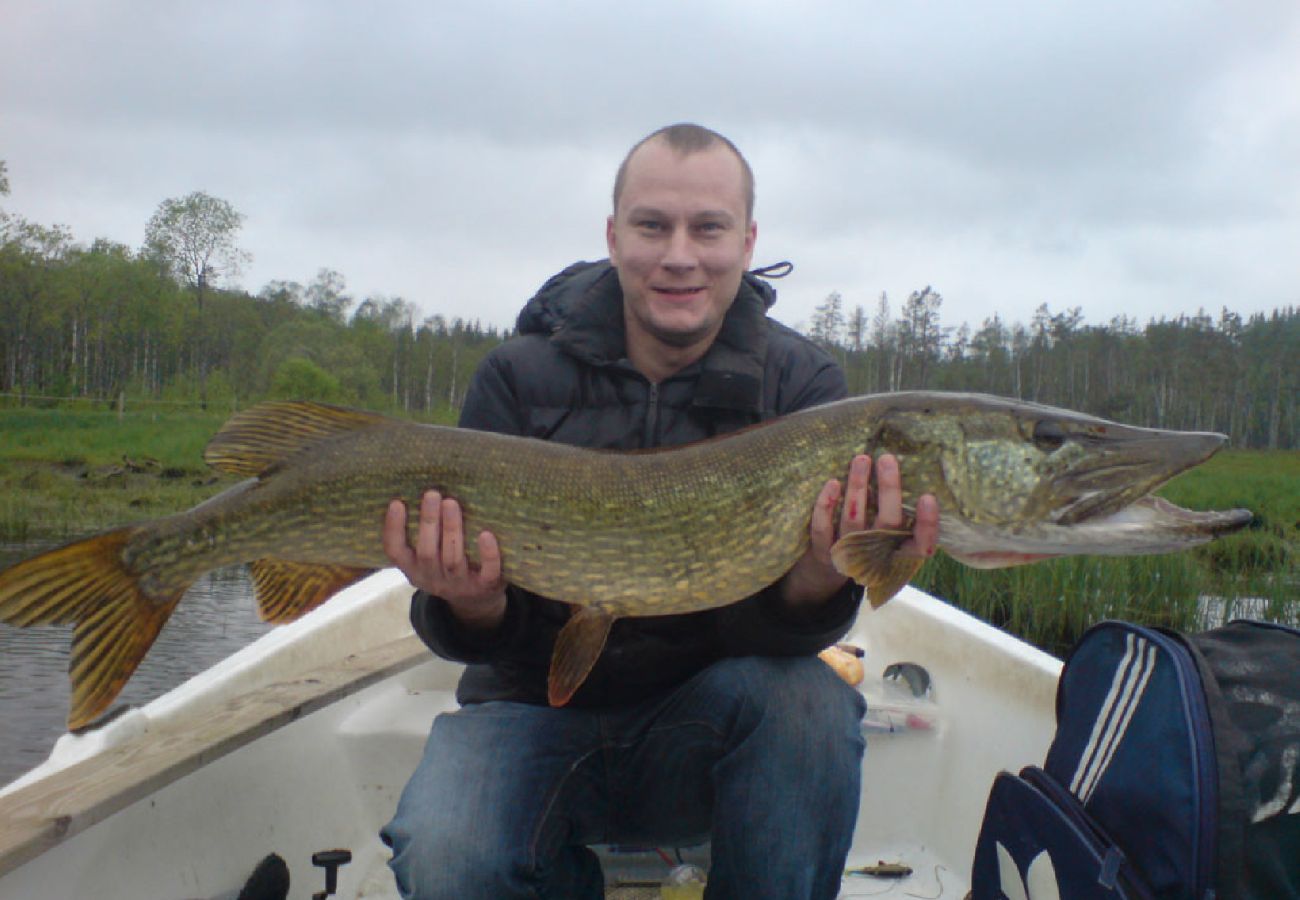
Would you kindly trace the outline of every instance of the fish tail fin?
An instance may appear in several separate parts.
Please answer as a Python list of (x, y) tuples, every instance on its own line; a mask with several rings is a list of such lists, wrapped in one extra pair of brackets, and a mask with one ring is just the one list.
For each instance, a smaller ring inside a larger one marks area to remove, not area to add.
[(72, 697), (67, 727), (74, 731), (90, 725), (109, 706), (138, 666), (182, 596), (184, 588), (161, 600), (148, 596), (122, 560), (122, 551), (136, 529), (128, 527), (111, 531), (37, 555), (0, 572), (0, 621), (22, 627), (45, 624), (75, 624), (69, 664)]

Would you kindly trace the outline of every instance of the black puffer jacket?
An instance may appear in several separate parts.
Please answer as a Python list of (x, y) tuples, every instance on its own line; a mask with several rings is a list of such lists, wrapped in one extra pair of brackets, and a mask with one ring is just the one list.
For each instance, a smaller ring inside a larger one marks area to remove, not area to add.
[[(765, 419), (846, 396), (843, 374), (826, 354), (796, 333), (765, 316), (776, 295), (769, 285), (748, 274), (715, 342), (703, 359), (655, 386), (633, 368), (625, 357), (622, 300), (616, 274), (607, 262), (575, 264), (548, 281), (518, 316), (519, 335), (492, 351), (475, 374), (461, 414), (461, 426), (599, 448), (633, 449), (684, 443), (731, 431)], [(616, 620), (601, 658), (571, 702), (572, 706), (605, 707), (639, 701), (671, 688), (718, 659), (729, 656), (810, 654), (834, 642), (846, 632), (858, 610), (859, 593), (848, 585), (811, 621), (792, 622), (777, 605), (775, 586), (727, 607), (688, 614)], [(501, 699), (545, 704), (548, 668), (555, 637), (570, 615), (567, 605), (510, 586), (505, 621), (492, 635), (476, 635), (460, 629), (443, 600), (417, 591), (410, 614), (417, 633), (440, 656), (469, 664), (457, 691), (461, 704)]]

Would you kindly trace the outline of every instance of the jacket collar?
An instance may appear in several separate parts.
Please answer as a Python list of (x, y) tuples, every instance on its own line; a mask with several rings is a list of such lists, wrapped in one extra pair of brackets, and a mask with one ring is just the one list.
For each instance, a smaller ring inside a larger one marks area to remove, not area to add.
[[(551, 341), (564, 352), (593, 366), (625, 365), (626, 351), (622, 296), (615, 269), (606, 261), (574, 264), (548, 281), (520, 314), (517, 325), (521, 333), (549, 332)], [(696, 374), (695, 406), (760, 413), (768, 336), (766, 310), (775, 300), (775, 290), (748, 272), (713, 344), (702, 359), (679, 374)]]

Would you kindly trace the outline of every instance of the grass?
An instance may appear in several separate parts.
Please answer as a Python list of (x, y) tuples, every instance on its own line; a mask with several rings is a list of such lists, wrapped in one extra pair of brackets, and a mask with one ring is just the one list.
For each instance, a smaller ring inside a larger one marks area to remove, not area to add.
[(0, 410), (0, 429), (5, 439), (0, 445), (0, 541), (60, 540), (185, 509), (211, 496), (232, 480), (217, 476), (203, 463), (203, 448), (226, 417), (212, 412), (130, 412), (119, 417), (114, 411), (61, 410)]
[(124, 455), (134, 459), (155, 459), (164, 466), (195, 472), (207, 471), (202, 459), (202, 449), (227, 416), (222, 413), (179, 411), (160, 413), (146, 411), (125, 413), (121, 416), (112, 411), (8, 409), (0, 411), (0, 428), (6, 436), (0, 454), (0, 462), (59, 462), (68, 465), (85, 464), (99, 466), (120, 463)]
[(138, 520), (170, 514), (198, 503), (234, 480), (211, 472), (202, 461), (202, 448), (224, 419), (222, 414), (182, 412), (118, 414), (111, 412), (51, 410), (0, 410), (0, 429), (6, 437), (0, 447), (0, 540), (19, 541), (66, 538)]
[(212, 475), (181, 474), (167, 479), (147, 473), (119, 473), (106, 466), (99, 469), (74, 464), (51, 467), (47, 464), (0, 462), (0, 541), (17, 542), (55, 538), (60, 540), (132, 522), (164, 516), (195, 505), (215, 494), (234, 479)]
[[(111, 410), (0, 407), (0, 542), (59, 540), (184, 510), (215, 494), (236, 480), (208, 469), (202, 458), (203, 449), (230, 414), (226, 411), (136, 409), (120, 415)], [(443, 409), (420, 420), (444, 424), (454, 422), (454, 414)]]
[[(1171, 481), (1160, 493), (1177, 504), (1198, 509), (1245, 507), (1256, 513), (1253, 524), (1244, 531), (1186, 553), (1132, 558), (1075, 557), (998, 571), (973, 571), (942, 555), (923, 569), (916, 582), (921, 587), (1058, 655), (1064, 653), (1090, 624), (1108, 617), (1191, 630), (1217, 619), (1246, 614), (1294, 623), (1300, 618), (1300, 570), (1300, 452), (1228, 451)], [(136, 412), (0, 409), (0, 542), (60, 539), (183, 510), (215, 494), (234, 479), (216, 476), (202, 462), (202, 449), (227, 415), (194, 411)]]

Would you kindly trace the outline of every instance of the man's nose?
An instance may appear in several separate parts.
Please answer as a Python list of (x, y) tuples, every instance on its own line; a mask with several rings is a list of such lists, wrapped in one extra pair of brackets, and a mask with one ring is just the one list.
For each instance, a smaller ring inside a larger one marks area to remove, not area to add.
[(697, 265), (698, 261), (694, 246), (687, 228), (675, 228), (670, 235), (662, 263), (664, 267), (675, 271), (692, 269)]

